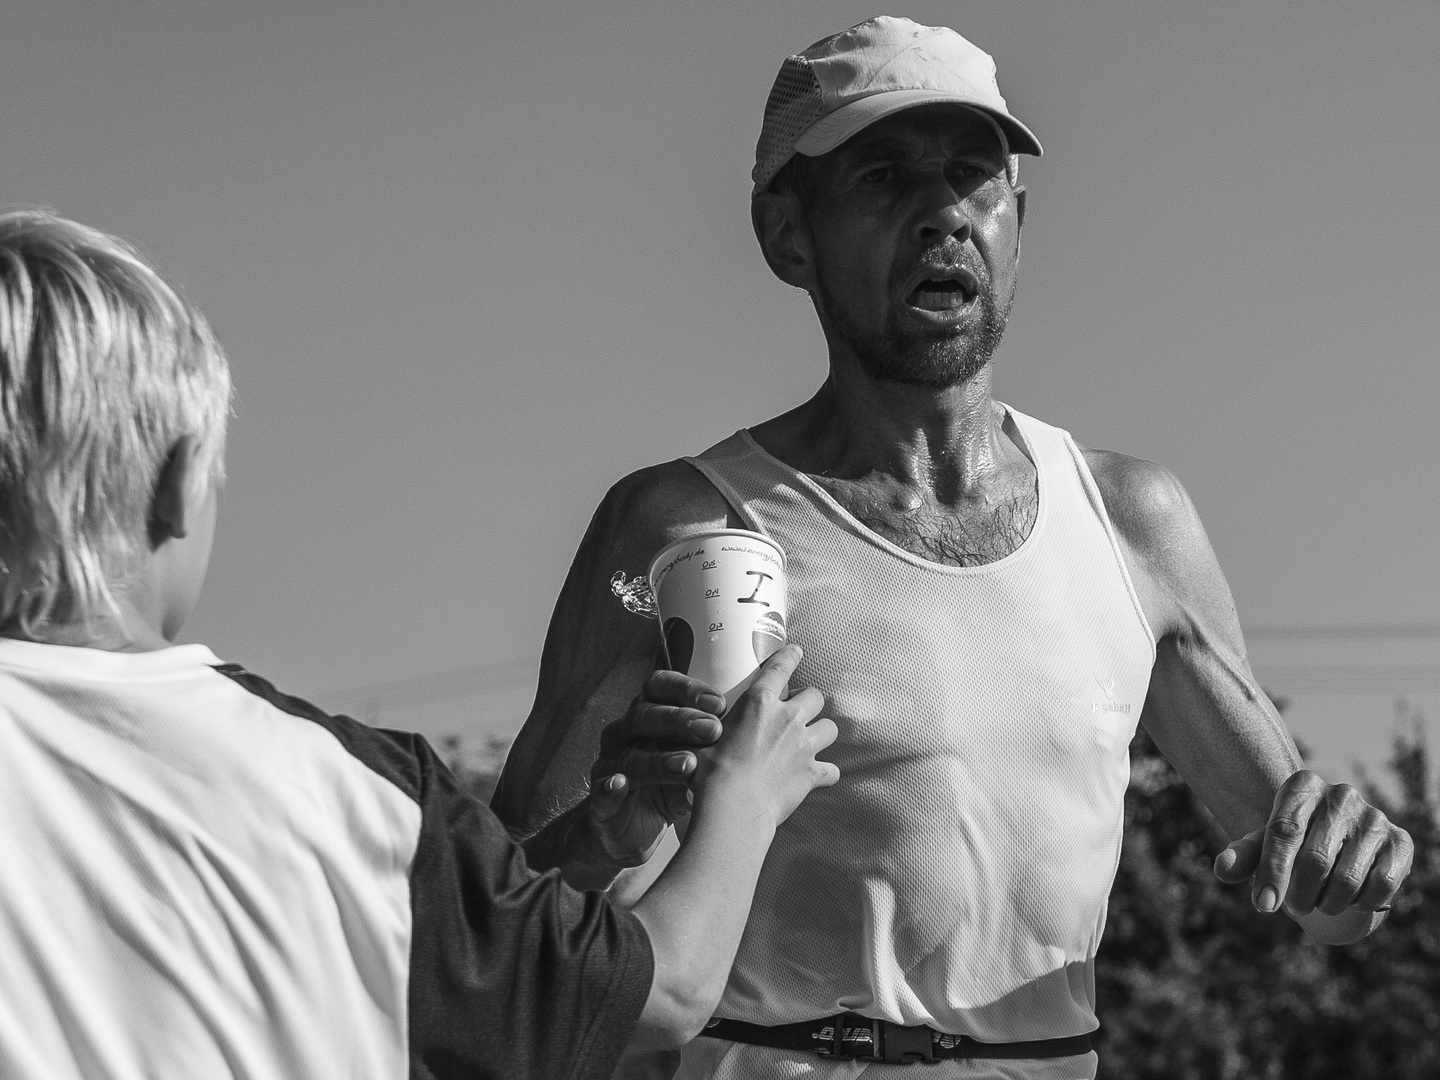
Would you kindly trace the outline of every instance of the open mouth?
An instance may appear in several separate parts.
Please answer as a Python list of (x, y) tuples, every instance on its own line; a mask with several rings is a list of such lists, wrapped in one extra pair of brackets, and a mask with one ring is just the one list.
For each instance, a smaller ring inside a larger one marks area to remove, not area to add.
[(922, 280), (909, 295), (906, 302), (910, 305), (919, 309), (938, 312), (955, 311), (963, 308), (976, 298), (977, 290), (969, 281), (963, 280), (930, 278)]

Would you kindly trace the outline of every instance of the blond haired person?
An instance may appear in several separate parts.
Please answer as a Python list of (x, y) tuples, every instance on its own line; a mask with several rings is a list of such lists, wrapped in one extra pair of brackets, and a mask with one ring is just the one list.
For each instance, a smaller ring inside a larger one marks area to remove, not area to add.
[[(0, 1073), (6, 1080), (283, 1078), (608, 1077), (627, 1038), (665, 1048), (693, 1036), (718, 1001), (773, 830), (813, 787), (834, 782), (836, 770), (813, 759), (836, 735), (812, 690), (779, 700), (800, 651), (778, 653), (737, 708), (716, 750), (685, 757), (696, 778), (695, 828), (671, 869), (633, 914), (532, 870), (488, 809), (461, 793), (423, 739), (327, 715), (195, 644), (170, 644), (197, 601), (211, 549), (230, 395), (228, 366), (204, 319), (122, 241), (44, 212), (0, 214), (0, 867)], [(653, 681), (606, 740), (612, 756), (631, 735), (675, 723), (719, 726), (705, 687), (674, 675)], [(629, 784), (607, 779), (596, 803), (618, 814), (647, 781), (632, 752)]]

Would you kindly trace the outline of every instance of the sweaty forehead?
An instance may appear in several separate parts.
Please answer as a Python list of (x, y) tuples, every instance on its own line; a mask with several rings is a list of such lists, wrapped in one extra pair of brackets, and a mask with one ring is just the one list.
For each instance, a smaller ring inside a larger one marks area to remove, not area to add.
[(938, 150), (948, 155), (993, 159), (1003, 167), (1007, 149), (997, 126), (988, 118), (962, 106), (940, 105), (918, 107), (890, 115), (865, 128), (832, 152), (837, 158), (914, 157)]

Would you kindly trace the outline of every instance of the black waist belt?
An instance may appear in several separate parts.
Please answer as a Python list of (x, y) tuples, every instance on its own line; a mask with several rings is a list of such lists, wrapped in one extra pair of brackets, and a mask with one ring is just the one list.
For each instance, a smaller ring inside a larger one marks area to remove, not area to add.
[(765, 1026), (725, 1019), (712, 1019), (700, 1035), (755, 1045), (810, 1052), (837, 1059), (868, 1059), (890, 1063), (931, 1062), (953, 1058), (1040, 1059), (1075, 1056), (1089, 1053), (1092, 1048), (1090, 1034), (1051, 1039), (1003, 1043), (984, 1043), (964, 1035), (942, 1033), (925, 1026), (903, 1026), (850, 1013), (827, 1018), (779, 1026)]

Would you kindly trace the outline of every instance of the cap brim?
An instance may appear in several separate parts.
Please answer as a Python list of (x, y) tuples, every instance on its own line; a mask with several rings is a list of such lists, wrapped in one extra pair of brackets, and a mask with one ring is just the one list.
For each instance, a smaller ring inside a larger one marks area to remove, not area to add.
[(980, 112), (994, 120), (1004, 133), (1011, 153), (1041, 156), (1044, 149), (1031, 131), (1007, 112), (952, 92), (924, 89), (906, 89), (880, 92), (848, 103), (819, 119), (797, 138), (794, 144), (795, 151), (806, 156), (818, 156), (834, 149), (873, 123), (896, 112), (928, 104), (955, 104)]

